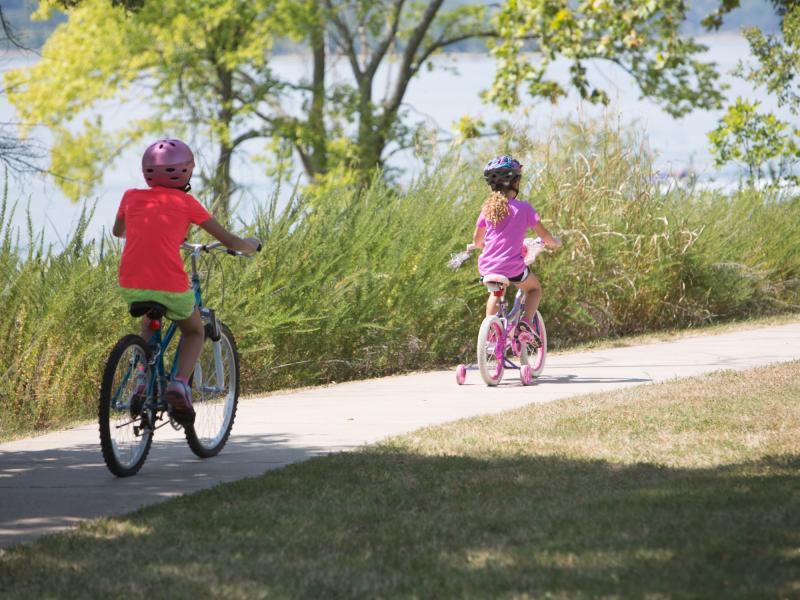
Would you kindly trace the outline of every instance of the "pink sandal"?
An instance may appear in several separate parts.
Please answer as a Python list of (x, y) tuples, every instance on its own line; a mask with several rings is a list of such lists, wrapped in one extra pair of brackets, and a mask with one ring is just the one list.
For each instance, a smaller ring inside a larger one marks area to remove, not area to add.
[(524, 316), (520, 318), (518, 326), (518, 337), (521, 343), (534, 343), (538, 349), (541, 344), (541, 340), (539, 336), (536, 332), (531, 321), (526, 317)]

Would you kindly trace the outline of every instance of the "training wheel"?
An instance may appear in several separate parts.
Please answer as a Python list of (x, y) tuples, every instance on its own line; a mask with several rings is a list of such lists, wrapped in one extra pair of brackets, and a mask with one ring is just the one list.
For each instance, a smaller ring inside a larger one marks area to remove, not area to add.
[(456, 380), (458, 385), (462, 385), (465, 383), (466, 375), (467, 370), (465, 365), (459, 364), (456, 369)]
[(520, 379), (523, 385), (527, 386), (532, 384), (533, 380), (533, 375), (531, 367), (528, 365), (523, 365), (520, 369)]

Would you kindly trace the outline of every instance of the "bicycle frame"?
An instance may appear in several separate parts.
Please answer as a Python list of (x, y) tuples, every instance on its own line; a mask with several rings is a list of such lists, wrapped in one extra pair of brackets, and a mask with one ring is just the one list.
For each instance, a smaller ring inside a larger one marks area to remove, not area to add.
[[(178, 329), (176, 321), (172, 321), (162, 336), (161, 320), (150, 322), (158, 324), (153, 327), (153, 332), (147, 342), (152, 353), (147, 369), (149, 373), (146, 391), (147, 402), (145, 406), (155, 411), (166, 410), (168, 406), (164, 394), (168, 381), (176, 376), (180, 351), (180, 341), (175, 350), (169, 374), (167, 374), (164, 362), (164, 356)], [(212, 337), (217, 375), (217, 381), (224, 386), (224, 377), (220, 347), (214, 311), (203, 306), (200, 279), (197, 264), (197, 258), (201, 250), (209, 248), (208, 246), (195, 246), (184, 244), (184, 248), (191, 248), (191, 284), (195, 297), (195, 305), (201, 312), (201, 316), (210, 322), (212, 327)]]
[[(502, 335), (495, 348), (495, 355), (498, 360), (502, 360), (505, 368), (519, 370), (520, 366), (511, 361), (506, 355), (506, 344), (509, 339), (517, 328), (520, 319), (523, 313), (524, 301), (527, 295), (523, 290), (517, 290), (512, 307), (507, 312), (507, 303), (505, 297), (506, 289), (502, 289), (502, 295), (499, 295), (498, 310), (495, 316), (500, 319), (503, 324)], [(497, 295), (499, 292), (492, 291)]]

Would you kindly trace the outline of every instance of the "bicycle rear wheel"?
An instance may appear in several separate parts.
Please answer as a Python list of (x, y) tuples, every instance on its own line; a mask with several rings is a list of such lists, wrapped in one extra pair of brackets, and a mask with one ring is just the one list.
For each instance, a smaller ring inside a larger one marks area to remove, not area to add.
[(504, 370), (504, 356), (503, 323), (497, 316), (491, 316), (485, 318), (480, 327), (477, 343), (477, 360), (480, 373), (485, 383), (490, 386), (497, 386), (502, 378)]
[(544, 368), (547, 352), (547, 335), (543, 319), (539, 311), (537, 311), (532, 322), (533, 328), (538, 340), (522, 344), (520, 355), (520, 365), (530, 365), (532, 377), (536, 378), (540, 376)]
[(193, 404), (196, 415), (193, 425), (185, 427), (186, 440), (190, 448), (198, 457), (205, 458), (217, 455), (225, 445), (232, 429), (238, 403), (239, 389), (239, 358), (234, 338), (229, 328), (219, 321), (220, 340), (216, 343), (210, 338), (210, 325), (206, 325), (206, 336), (201, 354), (191, 379)]
[(146, 343), (142, 338), (136, 335), (128, 335), (119, 340), (112, 350), (106, 363), (101, 386), (98, 414), (101, 446), (103, 457), (107, 466), (112, 473), (120, 477), (126, 477), (136, 474), (144, 463), (151, 447), (153, 430), (146, 407), (147, 386), (143, 390), (137, 390), (137, 383), (141, 386), (142, 382), (137, 380), (139, 367), (148, 365), (148, 353)]

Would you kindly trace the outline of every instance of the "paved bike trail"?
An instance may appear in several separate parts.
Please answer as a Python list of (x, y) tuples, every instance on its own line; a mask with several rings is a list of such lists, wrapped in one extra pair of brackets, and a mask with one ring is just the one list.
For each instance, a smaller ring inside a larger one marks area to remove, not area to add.
[(543, 376), (535, 386), (521, 387), (516, 371), (508, 371), (500, 387), (487, 389), (476, 371), (469, 371), (465, 386), (455, 384), (454, 370), (419, 373), (334, 385), (241, 400), (232, 435), (221, 455), (204, 461), (193, 456), (181, 434), (167, 427), (157, 431), (149, 458), (137, 476), (118, 480), (108, 472), (101, 457), (97, 424), (0, 445), (0, 546), (14, 544), (72, 526), (83, 519), (120, 514), (176, 496), (242, 478), (257, 476), (266, 471), (314, 456), (356, 448), (388, 436), (473, 415), (494, 413), (533, 403), (544, 403), (572, 396), (695, 375), (722, 369), (737, 369), (800, 358), (800, 321), (788, 324), (712, 335), (703, 334), (670, 341), (628, 347), (550, 355)]

